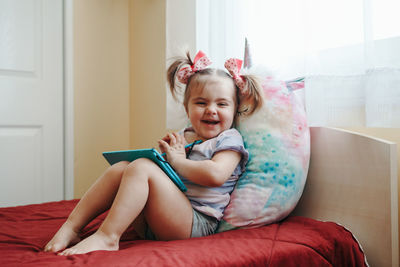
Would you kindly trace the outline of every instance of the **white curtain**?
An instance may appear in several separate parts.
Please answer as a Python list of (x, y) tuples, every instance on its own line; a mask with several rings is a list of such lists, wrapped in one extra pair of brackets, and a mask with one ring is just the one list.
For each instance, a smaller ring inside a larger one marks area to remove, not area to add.
[(221, 67), (225, 59), (232, 57), (243, 58), (244, 46), (244, 38), (248, 37), (254, 67), (259, 69), (266, 68), (281, 79), (290, 79), (302, 76), (306, 76), (306, 101), (309, 124), (313, 126), (334, 126), (343, 127), (358, 126), (381, 127), (400, 127), (400, 17), (397, 13), (400, 8), (400, 0), (262, 0), (197, 0), (196, 5), (196, 49), (204, 50), (215, 63), (215, 67)]

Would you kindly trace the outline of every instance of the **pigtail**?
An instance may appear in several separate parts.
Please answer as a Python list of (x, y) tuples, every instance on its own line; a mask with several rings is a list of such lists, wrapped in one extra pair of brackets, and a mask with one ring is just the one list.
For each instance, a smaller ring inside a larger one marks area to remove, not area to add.
[(245, 81), (245, 89), (243, 94), (239, 94), (239, 115), (243, 115), (247, 116), (251, 115), (256, 111), (261, 108), (263, 104), (262, 89), (261, 83), (259, 77), (252, 75), (240, 75)]
[(169, 67), (167, 71), (167, 79), (169, 86), (171, 92), (174, 99), (178, 100), (177, 94), (179, 93), (178, 91), (178, 87), (176, 84), (176, 76), (178, 71), (185, 65), (192, 65), (193, 63), (190, 56), (189, 52), (186, 52), (186, 57), (182, 56), (174, 57), (173, 60), (174, 60)]

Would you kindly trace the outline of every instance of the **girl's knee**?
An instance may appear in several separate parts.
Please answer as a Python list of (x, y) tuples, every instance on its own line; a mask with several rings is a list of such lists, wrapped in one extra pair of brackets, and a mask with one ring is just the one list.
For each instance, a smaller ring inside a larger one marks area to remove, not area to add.
[(148, 168), (155, 163), (152, 162), (152, 161), (146, 158), (139, 158), (128, 164), (130, 165), (127, 166), (127, 170), (139, 168), (143, 170), (144, 169)]
[(147, 177), (151, 176), (151, 175), (153, 172), (155, 167), (159, 168), (158, 167), (154, 162), (146, 158), (139, 158), (129, 164), (126, 168), (125, 172), (127, 175), (128, 177), (131, 173), (133, 175), (139, 173)]
[(129, 166), (129, 162), (127, 161), (123, 161), (116, 163), (109, 167), (108, 171), (111, 175), (115, 176), (119, 176), (123, 174), (128, 166)]

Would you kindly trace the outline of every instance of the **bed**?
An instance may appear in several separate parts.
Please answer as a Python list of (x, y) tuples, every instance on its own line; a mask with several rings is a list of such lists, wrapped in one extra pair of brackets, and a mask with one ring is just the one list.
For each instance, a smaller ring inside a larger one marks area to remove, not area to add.
[[(67, 217), (78, 200), (70, 200), (23, 206), (0, 208), (0, 266), (118, 266), (369, 266), (399, 266), (398, 228), (397, 167), (396, 144), (342, 130), (327, 128), (311, 128), (311, 160), (308, 178), (302, 198), (292, 214), (280, 222), (257, 228), (227, 231), (210, 236), (169, 242), (141, 240), (131, 228), (121, 238), (120, 250), (113, 252), (98, 251), (82, 255), (60, 256), (42, 251), (43, 247)], [(94, 233), (104, 217), (104, 213), (84, 229), (84, 236)]]

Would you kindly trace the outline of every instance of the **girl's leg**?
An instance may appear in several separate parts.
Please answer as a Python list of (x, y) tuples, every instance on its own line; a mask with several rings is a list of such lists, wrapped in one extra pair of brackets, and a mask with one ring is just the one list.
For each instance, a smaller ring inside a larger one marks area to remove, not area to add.
[(120, 237), (127, 228), (137, 217), (143, 211), (147, 221), (158, 238), (164, 240), (189, 238), (191, 233), (192, 223), (192, 208), (190, 202), (186, 197), (173, 183), (156, 164), (147, 159), (140, 159), (131, 163), (127, 168), (122, 178), (120, 187), (109, 212), (104, 221), (96, 233), (69, 249), (64, 251), (59, 255), (68, 255), (85, 253), (96, 250), (117, 250)]
[(93, 219), (105, 211), (109, 209), (116, 194), (121, 181), (122, 176), (129, 162), (120, 162), (109, 167), (103, 175), (91, 186), (78, 203), (65, 222), (54, 236), (45, 247), (44, 251), (56, 252), (65, 249), (68, 245), (77, 243), (80, 241), (79, 232)]

